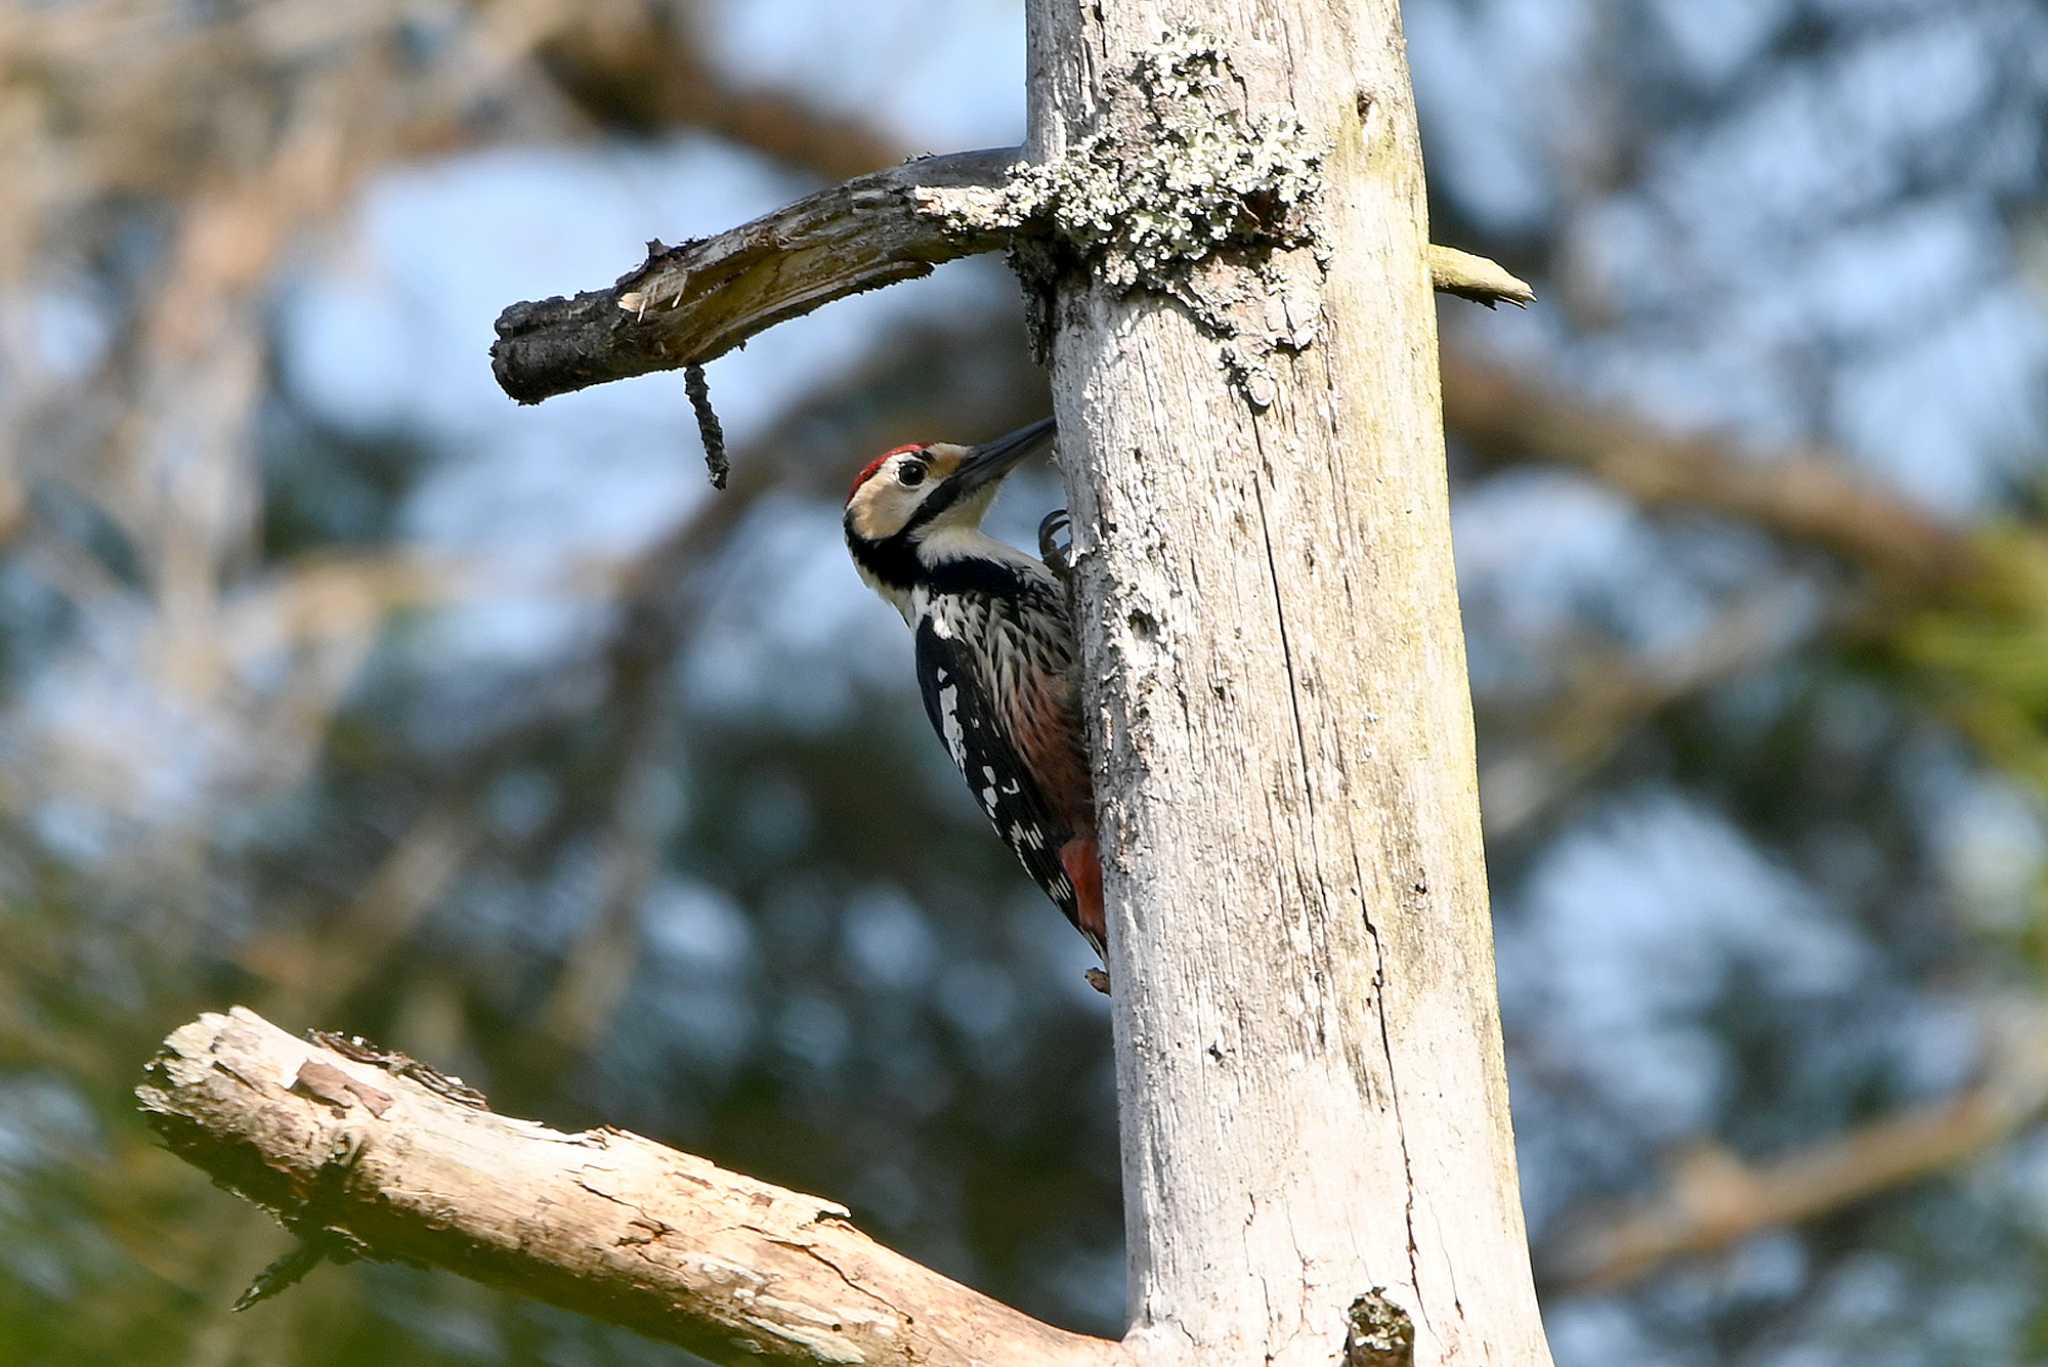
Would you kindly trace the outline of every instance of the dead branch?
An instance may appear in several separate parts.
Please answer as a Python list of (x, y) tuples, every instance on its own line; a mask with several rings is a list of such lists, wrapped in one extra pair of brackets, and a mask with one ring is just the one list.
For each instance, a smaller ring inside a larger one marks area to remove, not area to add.
[[(672, 248), (650, 243), (647, 259), (607, 289), (508, 306), (498, 318), (493, 370), (504, 392), (521, 403), (534, 403), (588, 386), (709, 361), (769, 327), (848, 295), (927, 275), (937, 264), (1005, 247), (1004, 233), (960, 225), (969, 217), (945, 212), (967, 193), (997, 191), (1024, 154), (1018, 147), (936, 156), (854, 179), (818, 192), (727, 232)], [(1429, 263), (1437, 288), (1473, 300), (1525, 304), (1534, 297), (1529, 286), (1485, 259), (1433, 245)]]
[(995, 184), (1018, 155), (1015, 149), (992, 149), (931, 158), (846, 181), (716, 236), (669, 249), (652, 243), (645, 261), (607, 289), (510, 306), (498, 317), (493, 371), (506, 394), (526, 404), (599, 383), (709, 361), (775, 324), (847, 295), (926, 275), (938, 264), (1002, 246), (996, 235), (952, 232), (920, 208), (920, 192)]
[(316, 1253), (433, 1265), (616, 1324), (723, 1362), (815, 1367), (821, 1364), (1120, 1363), (1128, 1360), (1121, 1345), (1057, 1330), (959, 1285), (865, 1237), (835, 1203), (759, 1182), (621, 1130), (569, 1134), (501, 1115), (398, 1054), (295, 1038), (243, 1008), (207, 1014), (169, 1036), (137, 1091), (149, 1121), (169, 1148), (228, 1189), (267, 1208)]

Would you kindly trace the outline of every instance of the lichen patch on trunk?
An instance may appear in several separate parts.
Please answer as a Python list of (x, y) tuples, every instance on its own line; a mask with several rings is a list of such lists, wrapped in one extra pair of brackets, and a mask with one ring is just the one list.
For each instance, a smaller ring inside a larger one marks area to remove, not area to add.
[(1257, 110), (1230, 50), (1214, 35), (1185, 30), (1168, 34), (1110, 81), (1111, 105), (1104, 124), (1046, 163), (1019, 162), (1002, 188), (928, 191), (920, 207), (956, 233), (1011, 233), (1012, 257), (1033, 293), (1046, 296), (1055, 280), (1081, 275), (1119, 295), (1145, 289), (1174, 298), (1219, 343), (1218, 360), (1247, 399), (1260, 408), (1271, 402), (1275, 386), (1266, 364), (1275, 353), (1304, 351), (1321, 333), (1318, 287), (1326, 253), (1320, 218), (1323, 153), (1292, 110)]

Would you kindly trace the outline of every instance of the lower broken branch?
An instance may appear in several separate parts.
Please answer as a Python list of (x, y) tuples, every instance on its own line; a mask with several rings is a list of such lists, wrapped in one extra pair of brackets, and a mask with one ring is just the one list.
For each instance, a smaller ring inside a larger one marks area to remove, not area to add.
[(137, 1092), (151, 1123), (170, 1149), (229, 1189), (272, 1210), (309, 1245), (343, 1247), (352, 1255), (436, 1266), (632, 1329), (719, 1361), (814, 1367), (818, 1364), (1125, 1363), (1122, 1345), (1057, 1330), (962, 1286), (870, 1240), (831, 1202), (761, 1183), (620, 1130), (565, 1133), (499, 1114), (421, 1082), (402, 1056), (306, 1042), (238, 1007), (228, 1015), (208, 1014), (170, 1035)]

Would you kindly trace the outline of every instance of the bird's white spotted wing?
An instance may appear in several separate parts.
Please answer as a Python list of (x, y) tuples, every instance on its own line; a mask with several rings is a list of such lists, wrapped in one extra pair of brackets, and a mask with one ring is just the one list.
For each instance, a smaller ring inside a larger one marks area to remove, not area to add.
[(1053, 815), (1043, 793), (998, 724), (987, 687), (980, 677), (976, 657), (956, 636), (942, 635), (928, 616), (916, 631), (916, 668), (928, 718), (999, 836), (1008, 844), (1040, 887), (1074, 925), (1080, 929), (1077, 895), (1058, 857), (1071, 832)]

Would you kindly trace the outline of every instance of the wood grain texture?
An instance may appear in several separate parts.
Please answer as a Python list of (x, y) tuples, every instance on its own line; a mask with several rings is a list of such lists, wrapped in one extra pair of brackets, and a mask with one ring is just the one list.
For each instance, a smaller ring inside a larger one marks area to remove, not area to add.
[(1347, 1306), (1376, 1287), (1414, 1322), (1416, 1364), (1548, 1364), (1520, 1208), (1499, 1025), (1466, 671), (1452, 559), (1422, 167), (1398, 13), (1394, 0), (1159, 0), (1113, 5), (1030, 0), (1031, 154), (1043, 162), (1143, 108), (1119, 94), (1120, 77), (1176, 31), (1207, 30), (1230, 55), (1229, 80), (1249, 113), (1291, 112), (1322, 152), (1325, 268), (1296, 258), (1266, 266), (1294, 296), (1306, 290), (1318, 333), (1306, 348), (1274, 350), (1268, 403), (1240, 394), (1202, 321), (1154, 291), (1115, 292), (1078, 273), (1063, 280), (1051, 310), (1055, 399), (1076, 536), (1110, 921), (1134, 1351), (1144, 1363), (1329, 1367), (1343, 1355)]
[(924, 1367), (1043, 1363), (1064, 1367), (1109, 1367), (1128, 1361), (1120, 1345), (1056, 1330), (932, 1272), (861, 1234), (834, 1202), (761, 1183), (621, 1130), (566, 1133), (496, 1114), (409, 1060), (364, 1048), (337, 1050), (290, 1035), (242, 1008), (207, 1015), (170, 1035), (137, 1092), (153, 1126), (172, 1151), (208, 1172), (222, 1185), (271, 1209), (301, 1237), (346, 1253), (436, 1266), (629, 1328), (723, 1363)]

